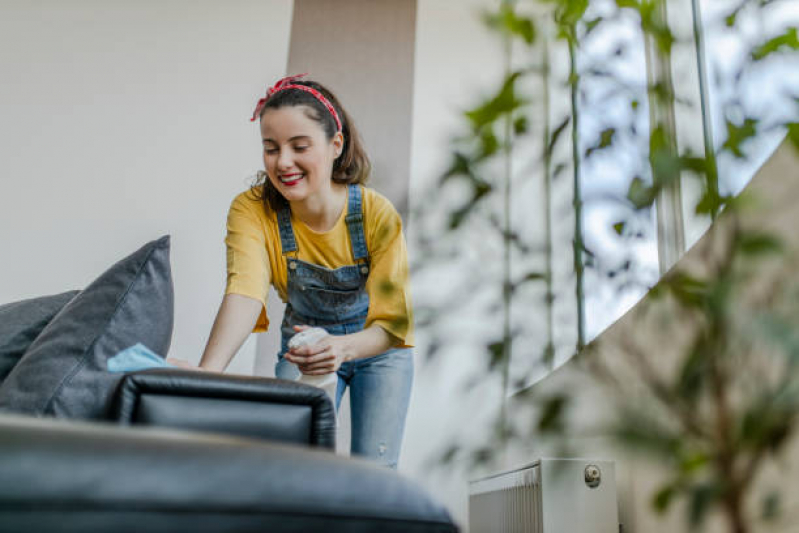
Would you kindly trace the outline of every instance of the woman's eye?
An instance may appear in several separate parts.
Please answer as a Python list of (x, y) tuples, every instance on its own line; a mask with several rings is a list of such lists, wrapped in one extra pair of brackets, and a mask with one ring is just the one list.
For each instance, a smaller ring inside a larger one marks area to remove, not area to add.
[(296, 146), (295, 149), (295, 151), (299, 152), (303, 152), (305, 151), (310, 147), (306, 146)]
[(278, 149), (274, 148), (265, 148), (264, 150), (266, 154), (276, 154), (278, 153)]

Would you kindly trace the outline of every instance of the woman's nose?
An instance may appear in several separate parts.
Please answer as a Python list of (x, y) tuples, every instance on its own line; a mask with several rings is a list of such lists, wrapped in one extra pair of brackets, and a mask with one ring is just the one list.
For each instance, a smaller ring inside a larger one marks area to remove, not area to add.
[(287, 169), (291, 168), (293, 164), (293, 160), (289, 150), (281, 150), (278, 157), (277, 163), (278, 169)]

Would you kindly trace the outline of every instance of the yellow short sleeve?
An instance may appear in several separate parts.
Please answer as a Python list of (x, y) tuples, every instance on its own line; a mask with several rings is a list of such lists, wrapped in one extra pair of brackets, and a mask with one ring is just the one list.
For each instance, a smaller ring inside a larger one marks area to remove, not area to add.
[(270, 282), (270, 270), (266, 246), (266, 230), (263, 218), (257, 209), (263, 209), (258, 201), (252, 199), (243, 192), (232, 201), (227, 220), (227, 233), (225, 238), (227, 261), (227, 281), (225, 294), (239, 294), (261, 301), (264, 306), (252, 332), (262, 332), (267, 330), (269, 322), (266, 316), (267, 293)]
[(370, 299), (370, 305), (364, 327), (379, 325), (397, 340), (397, 347), (412, 347), (414, 342), (413, 335), (413, 318), (409, 287), (409, 279), (407, 253), (401, 218), (391, 203), (381, 195), (374, 193), (370, 195), (368, 209), (366, 213), (366, 240), (370, 255), (371, 267), (366, 286)]

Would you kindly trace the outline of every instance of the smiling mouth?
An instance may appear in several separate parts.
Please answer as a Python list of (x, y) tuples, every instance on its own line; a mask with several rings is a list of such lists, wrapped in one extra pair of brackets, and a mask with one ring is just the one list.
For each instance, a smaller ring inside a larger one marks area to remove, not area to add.
[(301, 173), (295, 173), (293, 174), (288, 174), (279, 176), (280, 182), (285, 185), (293, 185), (299, 182), (305, 175)]

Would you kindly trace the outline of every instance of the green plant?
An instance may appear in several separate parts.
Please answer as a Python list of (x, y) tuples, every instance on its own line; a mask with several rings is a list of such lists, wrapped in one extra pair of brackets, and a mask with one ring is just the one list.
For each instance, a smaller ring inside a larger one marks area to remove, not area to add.
[[(446, 194), (455, 190), (457, 201), (436, 207), (436, 220), (459, 245), (424, 248), (414, 270), (423, 271), (465, 256), (463, 233), (483, 232), (480, 247), (502, 251), (503, 266), (473, 282), (490, 293), (480, 301), (481, 290), (462, 291), (420, 311), (419, 327), (434, 326), (445, 308), (485, 305), (486, 317), (498, 316), (496, 332), (484, 342), (488, 370), (503, 375), (503, 392), (529, 384), (523, 379), (513, 383), (507, 372), (513, 355), (542, 360), (544, 368), (551, 368), (556, 350), (551, 319), (554, 298), (565, 296), (553, 286), (552, 249), (552, 184), (568, 171), (572, 176), (572, 250), (576, 315), (575, 350), (586, 370), (612, 393), (622, 391), (615, 370), (603, 364), (593, 343), (586, 347), (584, 316), (586, 271), (625, 290), (643, 275), (630, 258), (610, 268), (600, 268), (607, 258), (586, 246), (582, 226), (583, 184), (590, 181), (591, 160), (634, 150), (626, 194), (615, 200), (624, 206), (611, 225), (620, 242), (629, 244), (646, 237), (641, 221), (652, 220), (653, 207), (667, 190), (692, 177), (701, 188), (693, 211), (696, 216), (715, 220), (723, 211), (727, 230), (714, 229), (715, 251), (704, 274), (673, 271), (651, 288), (649, 301), (663, 301), (676, 317), (665, 326), (682, 335), (685, 348), (666, 372), (652, 362), (652, 350), (630, 341), (622, 350), (640, 394), (633, 405), (620, 401), (614, 423), (601, 429), (626, 446), (666, 460), (672, 475), (653, 497), (653, 508), (662, 513), (679, 497), (688, 498), (690, 525), (699, 526), (709, 510), (722, 510), (733, 533), (751, 532), (753, 520), (743, 510), (760, 467), (795, 434), (799, 397), (799, 375), (796, 371), (796, 310), (790, 297), (798, 293), (791, 280), (776, 280), (764, 293), (771, 296), (747, 305), (742, 304), (763, 265), (790, 261), (777, 236), (747, 227), (738, 220), (748, 203), (720, 185), (721, 164), (734, 171), (734, 161), (746, 159), (749, 143), (765, 131), (781, 128), (799, 149), (799, 127), (792, 117), (764, 118), (751, 114), (735, 92), (722, 106), (726, 127), (724, 142), (714, 148), (707, 109), (694, 109), (704, 131), (704, 154), (680, 148), (670, 109), (689, 105), (679, 101), (669, 76), (673, 47), (680, 42), (666, 22), (664, 0), (617, 0), (614, 9), (593, 10), (588, 0), (551, 0), (543, 2), (503, 2), (497, 11), (485, 15), (486, 23), (505, 38), (506, 65), (515, 47), (527, 54), (540, 49), (543, 54), (524, 67), (508, 68), (496, 92), (465, 113), (467, 131), (453, 142), (451, 163), (438, 184)], [(631, 15), (665, 69), (646, 83), (643, 93), (613, 71), (614, 61), (629, 51), (614, 51), (599, 64), (580, 63), (581, 45), (605, 27)], [(477, 464), (490, 463), (506, 440), (553, 434), (561, 437), (568, 434), (569, 393), (542, 398), (520, 393), (518, 401), (536, 403), (537, 419), (532, 434), (519, 433), (500, 411), (492, 438), (471, 451), (454, 444), (443, 453), (445, 462), (466, 458)], [(543, 170), (544, 242), (540, 247), (512, 223), (513, 195), (529, 177), (511, 172), (514, 151), (524, 139), (543, 130), (541, 156), (529, 155)], [(545, 284), (543, 300), (526, 304), (543, 306), (548, 320), (543, 350), (511, 349), (524, 332), (513, 322), (510, 310), (529, 284)], [(564, 45), (568, 51), (569, 115), (550, 122), (551, 93), (532, 93), (524, 87), (530, 79), (552, 83), (548, 49)], [(625, 98), (628, 113), (609, 118), (589, 135), (583, 133), (585, 87), (601, 82), (612, 88), (612, 98)], [(773, 56), (798, 50), (795, 27), (755, 43), (730, 84), (735, 88), (745, 73)], [(726, 23), (733, 28), (746, 10), (769, 9), (774, 2), (742, 2), (725, 16)], [(778, 494), (764, 496), (763, 515), (771, 518), (779, 512)], [(543, 267), (514, 273), (509, 264), (515, 261), (527, 265), (543, 254)], [(542, 28), (552, 28), (558, 41), (540, 46)], [(701, 47), (701, 26), (691, 28), (697, 47)], [(433, 341), (430, 357), (450, 338)], [(531, 108), (544, 109), (544, 119), (537, 122)], [(416, 224), (430, 224), (417, 214)], [(432, 212), (428, 204), (420, 212)]]

